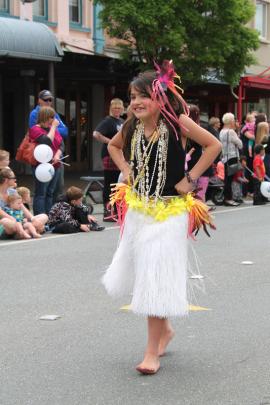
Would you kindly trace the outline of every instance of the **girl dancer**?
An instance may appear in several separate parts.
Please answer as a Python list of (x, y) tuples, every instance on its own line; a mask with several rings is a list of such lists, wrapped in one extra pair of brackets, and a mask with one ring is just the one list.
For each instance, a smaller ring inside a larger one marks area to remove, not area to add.
[[(148, 339), (144, 359), (136, 368), (141, 374), (155, 374), (160, 368), (160, 356), (164, 354), (166, 347), (175, 334), (167, 317), (187, 315), (188, 305), (186, 294), (187, 250), (187, 235), (207, 224), (213, 226), (206, 207), (201, 201), (195, 200), (190, 192), (194, 189), (197, 180), (205, 170), (209, 167), (221, 150), (220, 144), (215, 137), (188, 118), (188, 109), (179, 92), (179, 87), (174, 84), (175, 72), (171, 62), (164, 61), (162, 67), (155, 72), (146, 72), (139, 75), (130, 85), (131, 109), (133, 116), (126, 122), (121, 130), (110, 142), (108, 148), (112, 158), (122, 172), (125, 184), (116, 185), (112, 199), (118, 209), (118, 217), (123, 223), (121, 240), (112, 262), (103, 278), (103, 282), (108, 293), (113, 296), (133, 292), (131, 307), (134, 313), (141, 314), (148, 317)], [(185, 149), (186, 137), (191, 139), (202, 146), (206, 150), (190, 172), (185, 170)]]

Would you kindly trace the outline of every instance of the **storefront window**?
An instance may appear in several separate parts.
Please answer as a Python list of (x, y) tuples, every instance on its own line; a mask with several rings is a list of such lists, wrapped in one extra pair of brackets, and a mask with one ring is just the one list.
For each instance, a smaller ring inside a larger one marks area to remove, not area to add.
[(69, 0), (69, 19), (71, 23), (80, 24), (81, 24), (81, 0)]
[(256, 1), (256, 10), (255, 23), (255, 27), (259, 32), (261, 37), (263, 38), (267, 38), (267, 4), (264, 2), (260, 1)]
[(64, 122), (66, 122), (65, 117), (65, 99), (57, 96), (55, 104), (56, 110), (60, 117), (63, 121)]
[(268, 106), (267, 99), (261, 99), (257, 102), (253, 103), (247, 103), (247, 109), (246, 113), (253, 111), (257, 111), (259, 113), (267, 113), (268, 111)]
[(80, 110), (80, 124), (81, 144), (81, 161), (88, 161), (89, 151), (89, 144), (88, 123), (88, 106), (87, 97), (86, 93), (81, 95)]
[(35, 107), (35, 97), (34, 95), (30, 95), (29, 98), (29, 111), (32, 111)]
[(0, 0), (0, 14), (1, 12), (8, 13), (9, 11), (9, 0)]
[(46, 19), (48, 18), (48, 14), (47, 7), (48, 7), (47, 0), (36, 0), (33, 4), (33, 16), (39, 19)]
[(77, 160), (77, 120), (76, 101), (77, 97), (76, 96), (76, 92), (72, 92), (70, 96), (69, 111), (69, 127), (70, 147), (70, 158), (72, 162), (76, 162)]

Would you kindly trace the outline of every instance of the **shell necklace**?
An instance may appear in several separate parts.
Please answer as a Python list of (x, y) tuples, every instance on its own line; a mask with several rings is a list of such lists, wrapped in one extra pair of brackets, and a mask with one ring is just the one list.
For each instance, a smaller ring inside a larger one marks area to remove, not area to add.
[[(167, 156), (168, 148), (169, 132), (163, 120), (160, 120), (158, 125), (146, 146), (145, 140), (145, 130), (143, 122), (138, 122), (131, 141), (131, 161), (130, 163), (133, 174), (133, 190), (136, 191), (139, 196), (143, 198), (146, 203), (148, 202), (150, 197), (156, 202), (160, 199), (163, 191), (166, 180), (166, 174)], [(150, 172), (149, 165), (150, 158), (153, 152), (153, 147), (156, 142), (157, 145), (154, 164), (152, 172)], [(156, 178), (156, 186), (154, 192), (150, 193), (155, 176)], [(136, 164), (137, 175), (134, 179), (134, 161)]]

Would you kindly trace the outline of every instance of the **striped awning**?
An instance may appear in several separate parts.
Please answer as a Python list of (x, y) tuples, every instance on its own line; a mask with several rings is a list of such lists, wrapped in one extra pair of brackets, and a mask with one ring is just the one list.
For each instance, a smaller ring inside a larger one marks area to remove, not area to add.
[(54, 34), (46, 25), (41, 23), (5, 17), (0, 17), (0, 57), (20, 58), (53, 61), (61, 61), (64, 54)]

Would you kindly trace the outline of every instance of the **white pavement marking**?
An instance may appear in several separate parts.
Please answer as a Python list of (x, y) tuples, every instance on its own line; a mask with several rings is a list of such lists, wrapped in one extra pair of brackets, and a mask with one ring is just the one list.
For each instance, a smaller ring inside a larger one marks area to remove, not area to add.
[[(53, 235), (43, 237), (39, 239), (24, 240), (12, 241), (14, 240), (9, 240), (6, 242), (1, 242), (0, 240), (0, 248), (6, 246), (11, 246), (25, 243), (36, 242), (58, 238), (62, 238), (67, 237), (80, 235), (83, 233), (75, 233), (71, 234), (67, 234)], [(251, 206), (236, 208), (227, 209), (219, 211), (213, 211), (212, 214), (214, 216), (221, 214), (239, 211), (243, 210), (260, 208), (263, 206), (253, 206), (254, 205)], [(115, 230), (121, 228), (118, 226), (110, 226), (112, 227), (107, 227), (106, 226), (105, 231)]]
[(253, 206), (253, 205), (251, 206), (236, 208), (227, 209), (219, 211), (214, 211), (210, 214), (213, 214), (215, 216), (217, 214), (221, 214), (231, 212), (239, 211), (248, 209), (252, 209), (261, 208), (262, 206), (260, 205), (256, 206), (258, 205)]

